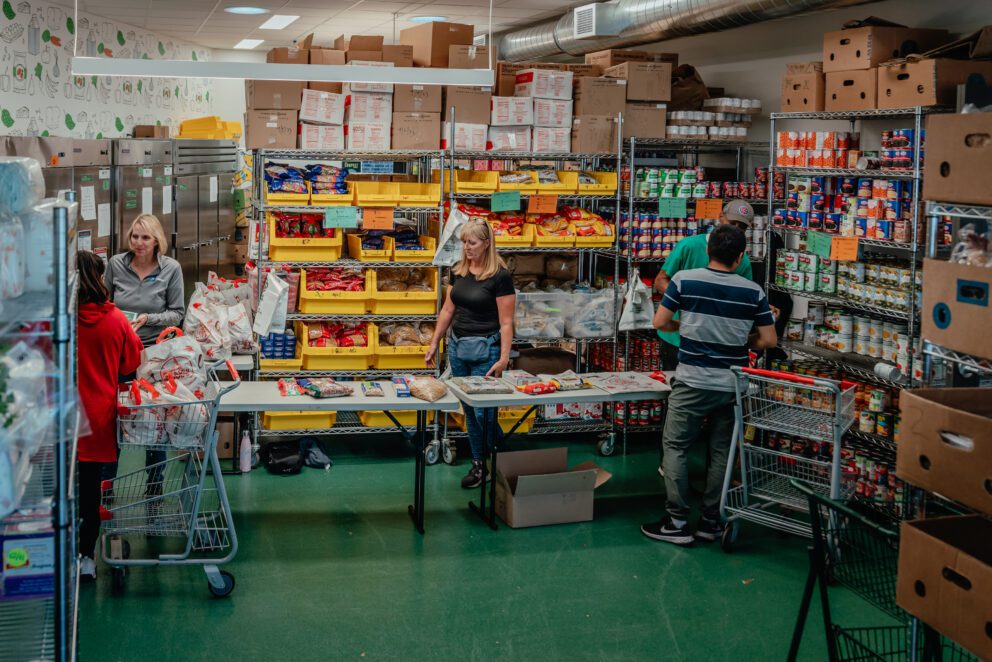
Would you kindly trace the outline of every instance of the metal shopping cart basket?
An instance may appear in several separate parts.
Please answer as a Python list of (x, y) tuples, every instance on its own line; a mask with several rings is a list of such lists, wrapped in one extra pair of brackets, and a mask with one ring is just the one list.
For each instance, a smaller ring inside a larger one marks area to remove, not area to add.
[[(131, 386), (140, 392), (136, 395), (122, 394), (118, 405), (118, 442), (122, 458), (138, 450), (158, 452), (147, 465), (102, 482), (102, 520), (101, 550), (104, 561), (112, 567), (114, 592), (123, 590), (126, 566), (178, 565), (189, 564), (203, 565), (211, 594), (220, 597), (228, 596), (235, 586), (234, 575), (217, 567), (233, 559), (237, 551), (237, 539), (216, 450), (217, 437), (216, 422), (220, 399), (239, 385), (238, 373), (228, 361), (209, 368), (206, 386), (194, 395), (186, 390), (187, 400), (183, 400), (180, 389), (170, 397), (165, 395), (169, 385), (145, 386), (144, 400), (137, 384)], [(174, 539), (165, 542), (148, 541), (148, 547), (173, 544), (169, 552), (149, 553), (149, 558), (131, 558), (130, 536)], [(223, 387), (218, 378), (218, 369), (226, 364), (234, 383)]]
[[(793, 480), (790, 485), (807, 499), (813, 533), (813, 542), (809, 549), (810, 567), (793, 636), (788, 659), (793, 662), (798, 654), (815, 588), (818, 583), (829, 658), (830, 662), (867, 661), (889, 662), (941, 660), (945, 662), (978, 661), (974, 657), (909, 616), (895, 603), (899, 548), (899, 533), (888, 525), (891, 520), (880, 520), (878, 511), (857, 512), (857, 502), (849, 505), (827, 498), (812, 485)], [(900, 623), (873, 627), (843, 628), (833, 622), (829, 599), (828, 584), (836, 584), (850, 590)]]
[[(725, 551), (731, 551), (739, 533), (740, 520), (746, 520), (805, 537), (812, 536), (806, 496), (790, 484), (790, 479), (799, 478), (822, 494), (838, 499), (853, 490), (853, 485), (843, 480), (841, 468), (841, 438), (854, 420), (855, 387), (853, 383), (807, 377), (790, 373), (750, 368), (733, 367), (736, 380), (735, 424), (721, 502), (721, 515), (728, 522), (720, 544)], [(732, 486), (736, 454), (740, 459), (740, 485)]]

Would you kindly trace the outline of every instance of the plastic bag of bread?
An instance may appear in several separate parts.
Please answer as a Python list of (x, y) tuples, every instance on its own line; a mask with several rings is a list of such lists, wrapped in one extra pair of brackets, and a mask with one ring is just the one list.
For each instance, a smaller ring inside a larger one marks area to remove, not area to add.
[(410, 281), (411, 273), (417, 269), (411, 269), (387, 267), (388, 268), (382, 268), (377, 270), (377, 278), (380, 283), (383, 281), (392, 281), (404, 283)]
[(419, 326), (418, 333), (419, 340), (421, 345), (428, 345), (432, 338), (436, 328), (434, 322), (421, 322)]
[(430, 284), (426, 283), (413, 283), (408, 285), (406, 291), (411, 292), (432, 292), (433, 288)]
[(377, 281), (377, 290), (384, 292), (404, 292), (408, 290), (408, 286), (405, 282), (390, 280)]
[(415, 346), (420, 344), (420, 337), (418, 332), (412, 324), (398, 324), (389, 335), (387, 338), (387, 344), (391, 346)]
[(406, 269), (407, 275), (406, 279), (403, 281), (411, 284), (428, 282), (432, 281), (433, 271), (427, 268), (417, 267), (418, 268)]
[(410, 392), (413, 397), (430, 402), (436, 401), (442, 398), (447, 392), (447, 387), (440, 381), (433, 377), (419, 377), (412, 380), (410, 384)]

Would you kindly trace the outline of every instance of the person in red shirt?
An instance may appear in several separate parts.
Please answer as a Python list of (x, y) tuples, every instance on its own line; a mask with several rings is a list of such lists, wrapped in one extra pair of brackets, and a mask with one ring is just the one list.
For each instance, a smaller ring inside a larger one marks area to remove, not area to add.
[(105, 264), (100, 257), (90, 251), (78, 251), (77, 256), (78, 282), (78, 347), (77, 360), (81, 399), (92, 433), (78, 440), (78, 482), (79, 512), (82, 521), (79, 533), (79, 551), (82, 557), (81, 576), (86, 579), (96, 579), (96, 570), (94, 555), (100, 527), (101, 482), (104, 465), (117, 461), (116, 431), (118, 386), (120, 378), (135, 372), (140, 362), (142, 343), (125, 316), (109, 299), (109, 293), (104, 283)]

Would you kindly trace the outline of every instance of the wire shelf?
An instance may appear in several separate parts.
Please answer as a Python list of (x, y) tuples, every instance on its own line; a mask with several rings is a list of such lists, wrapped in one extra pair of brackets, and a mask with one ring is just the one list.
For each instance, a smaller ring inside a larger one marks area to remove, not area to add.
[(525, 152), (464, 151), (463, 151), (457, 149), (454, 153), (454, 160), (473, 159), (502, 160), (512, 161), (517, 160), (559, 160), (572, 161), (602, 159), (617, 159), (619, 155), (615, 152), (595, 153), (573, 153), (569, 152), (559, 153)]
[(749, 143), (748, 141), (728, 140), (682, 140), (663, 138), (636, 138), (623, 141), (625, 149), (629, 150), (632, 140), (634, 143), (634, 149), (641, 148), (647, 149), (668, 147), (679, 148), (720, 148), (724, 149), (731, 148), (735, 149), (739, 148), (743, 149), (754, 143)]
[(888, 119), (911, 118), (918, 114), (927, 114), (947, 112), (953, 109), (942, 106), (930, 106), (928, 107), (910, 107), (887, 109), (878, 109), (823, 112), (774, 112), (769, 115), (773, 119), (781, 119), (785, 120), (794, 119), (829, 120), (868, 119)]
[(600, 433), (610, 429), (610, 422), (604, 419), (584, 419), (572, 420), (556, 419), (552, 420), (538, 419), (528, 434), (532, 435), (571, 434)]
[(896, 449), (896, 443), (892, 438), (884, 437), (874, 434), (862, 432), (858, 430), (855, 424), (846, 434), (847, 437), (858, 442), (853, 445), (857, 448), (863, 443), (870, 449), (881, 451), (889, 456), (894, 456)]
[(262, 149), (257, 151), (258, 158), (263, 159), (321, 160), (342, 161), (412, 161), (430, 158), (440, 158), (443, 153), (439, 150), (397, 150), (375, 151), (331, 151), (309, 150), (272, 150)]
[(424, 315), (374, 315), (366, 314), (358, 315), (326, 314), (313, 314), (293, 313), (286, 316), (287, 321), (330, 321), (337, 320), (351, 322), (415, 322), (430, 321), (436, 319), (436, 314)]
[(969, 205), (961, 205), (952, 203), (936, 202), (927, 202), (927, 214), (933, 214), (968, 219), (979, 219), (992, 220), (992, 207)]
[(900, 170), (870, 170), (827, 168), (810, 168), (773, 166), (775, 171), (793, 175), (809, 176), (866, 178), (899, 179), (911, 180), (915, 178), (912, 171)]
[[(343, 412), (337, 412), (335, 425), (330, 428), (291, 430), (271, 430), (260, 427), (257, 431), (258, 436), (266, 437), (324, 436), (350, 434), (374, 434), (397, 433), (398, 429), (393, 425), (377, 427), (367, 427), (363, 425), (356, 412)], [(432, 424), (427, 427), (432, 428)]]
[(909, 313), (905, 311), (900, 311), (858, 302), (847, 298), (818, 293), (794, 290), (771, 284), (768, 289), (792, 295), (800, 296), (810, 300), (848, 309), (862, 311), (903, 321), (909, 321)]
[(414, 268), (433, 267), (432, 263), (400, 262), (364, 262), (354, 259), (345, 258), (331, 262), (285, 261), (263, 259), (258, 262), (263, 266), (279, 266), (287, 268), (331, 268), (335, 267), (358, 268)]
[(363, 380), (386, 379), (399, 375), (435, 375), (436, 371), (432, 369), (397, 369), (384, 371), (372, 369), (368, 370), (347, 370), (333, 371), (309, 370), (288, 371), (278, 370), (274, 371), (260, 370), (258, 376), (276, 379), (281, 378), (339, 378), (351, 377)]
[(780, 345), (782, 349), (811, 358), (825, 360), (830, 362), (850, 375), (876, 383), (904, 389), (907, 385), (906, 380), (894, 381), (884, 379), (875, 374), (874, 369), (878, 363), (892, 365), (887, 362), (853, 353), (843, 353), (825, 348), (794, 341), (781, 341)]
[[(338, 207), (337, 205), (311, 206), (276, 205), (256, 204), (256, 208), (264, 212), (277, 212), (291, 214), (297, 214), (310, 213), (315, 214), (324, 213), (325, 209), (330, 209)], [(415, 206), (403, 206), (383, 205), (368, 208), (392, 208), (395, 213), (439, 212), (440, 204), (435, 205)], [(365, 208), (359, 205), (358, 208)]]
[[(908, 243), (859, 237), (858, 242), (862, 247), (883, 249), (888, 253), (900, 253), (908, 255), (914, 255), (919, 247), (912, 243)], [(795, 234), (803, 237), (808, 232), (808, 228), (796, 228), (776, 226), (772, 226), (773, 231), (783, 234)]]
[[(616, 194), (610, 194), (558, 194), (551, 192), (543, 193), (539, 192), (535, 194), (525, 193), (520, 194), (521, 199), (526, 199), (534, 195), (556, 195), (559, 201), (607, 201), (616, 200)], [(458, 193), (451, 195), (454, 199), (463, 200), (488, 200), (493, 197), (493, 193)]]
[(924, 343), (923, 352), (934, 359), (945, 362), (953, 363), (976, 375), (988, 376), (992, 376), (992, 358), (981, 358), (954, 351), (949, 349), (925, 340)]

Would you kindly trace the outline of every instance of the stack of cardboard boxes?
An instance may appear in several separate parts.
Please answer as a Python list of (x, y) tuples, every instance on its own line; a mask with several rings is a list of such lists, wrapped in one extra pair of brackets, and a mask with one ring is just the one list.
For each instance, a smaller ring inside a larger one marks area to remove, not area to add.
[(532, 116), (534, 123), (531, 140), (533, 151), (545, 153), (561, 153), (568, 152), (570, 148), (569, 124), (572, 118), (574, 73), (570, 71), (531, 68), (522, 70), (516, 74), (515, 92), (516, 97), (529, 100), (534, 110)]

